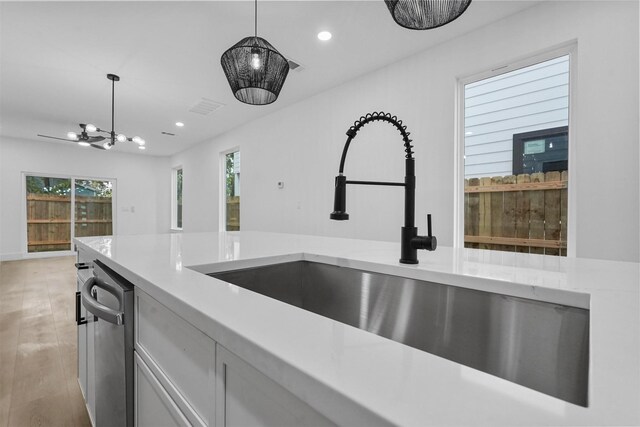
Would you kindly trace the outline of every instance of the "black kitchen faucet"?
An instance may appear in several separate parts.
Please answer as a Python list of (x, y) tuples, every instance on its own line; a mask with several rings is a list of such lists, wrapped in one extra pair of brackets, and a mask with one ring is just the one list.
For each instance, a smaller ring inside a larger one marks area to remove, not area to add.
[[(400, 263), (409, 264), (418, 264), (417, 249), (435, 250), (437, 246), (437, 238), (432, 235), (431, 220), (431, 214), (427, 216), (428, 236), (418, 236), (418, 231), (415, 225), (415, 162), (413, 156), (410, 134), (400, 120), (388, 113), (380, 112), (374, 112), (362, 117), (349, 128), (346, 133), (348, 137), (342, 153), (339, 170), (339, 174), (335, 179), (334, 211), (329, 215), (332, 220), (348, 220), (349, 216), (346, 212), (346, 184), (401, 186), (405, 187), (404, 225), (401, 229), (401, 254)], [(350, 144), (360, 129), (365, 125), (374, 121), (385, 121), (396, 127), (402, 135), (405, 148), (405, 178), (404, 183), (392, 182), (361, 181), (348, 181), (343, 174), (346, 157)]]

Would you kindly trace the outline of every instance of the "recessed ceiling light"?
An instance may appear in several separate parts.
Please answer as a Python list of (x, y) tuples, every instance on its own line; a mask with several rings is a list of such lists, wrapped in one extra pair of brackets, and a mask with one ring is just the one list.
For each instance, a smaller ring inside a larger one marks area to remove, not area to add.
[(185, 124), (181, 122), (177, 122), (174, 124), (178, 127), (183, 127), (184, 125)]
[(139, 146), (138, 148), (141, 150), (145, 150), (147, 148), (144, 146)]
[(332, 38), (332, 34), (328, 31), (320, 31), (317, 36), (319, 40), (323, 41), (327, 41), (331, 39)]
[(78, 145), (85, 147), (91, 146), (90, 145), (90, 143), (84, 141), (80, 141), (79, 143), (78, 141)]

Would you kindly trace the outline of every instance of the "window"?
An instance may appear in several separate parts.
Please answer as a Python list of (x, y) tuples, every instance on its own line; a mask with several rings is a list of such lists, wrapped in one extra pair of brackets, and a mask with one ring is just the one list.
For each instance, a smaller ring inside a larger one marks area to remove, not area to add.
[(224, 194), (223, 205), (224, 231), (235, 231), (240, 230), (240, 151), (233, 151), (224, 155)]
[(464, 172), (464, 247), (554, 255), (567, 255), (569, 147), (569, 79), (570, 57), (566, 52), (561, 56), (526, 64), (519, 68), (509, 67), (508, 71), (462, 82), (464, 146), (463, 154)]
[(113, 186), (110, 181), (77, 179), (74, 182), (75, 193), (74, 204), (74, 237), (96, 236), (109, 235), (113, 234), (112, 225), (112, 198)]
[(71, 242), (74, 237), (96, 236), (109, 235), (113, 234), (112, 204), (113, 198), (113, 182), (108, 180), (94, 179), (80, 179), (65, 177), (54, 177), (30, 175), (26, 175), (27, 249), (27, 253), (59, 251), (67, 251), (71, 249)]
[(179, 168), (173, 169), (172, 180), (172, 229), (177, 230), (182, 230), (183, 226), (182, 200), (183, 186), (183, 170), (180, 166)]

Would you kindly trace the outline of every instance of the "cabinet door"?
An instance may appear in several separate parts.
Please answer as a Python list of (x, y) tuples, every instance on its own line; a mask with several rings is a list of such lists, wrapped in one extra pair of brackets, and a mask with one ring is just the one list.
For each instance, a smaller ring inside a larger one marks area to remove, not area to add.
[(221, 346), (217, 344), (216, 355), (216, 426), (221, 427), (271, 426), (275, 427), (296, 426), (331, 426), (335, 424), (287, 390), (238, 357)]
[(140, 427), (157, 427), (190, 426), (189, 422), (166, 392), (149, 368), (138, 355), (134, 352), (136, 366), (134, 379), (135, 383), (135, 426)]

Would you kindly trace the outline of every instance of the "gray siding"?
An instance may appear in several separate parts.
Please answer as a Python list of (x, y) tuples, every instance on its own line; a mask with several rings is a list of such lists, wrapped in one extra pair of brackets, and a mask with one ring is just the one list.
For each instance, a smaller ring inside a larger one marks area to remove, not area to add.
[(568, 125), (569, 56), (565, 56), (472, 83), (465, 86), (465, 178), (510, 175), (512, 171), (512, 140), (513, 134)]

